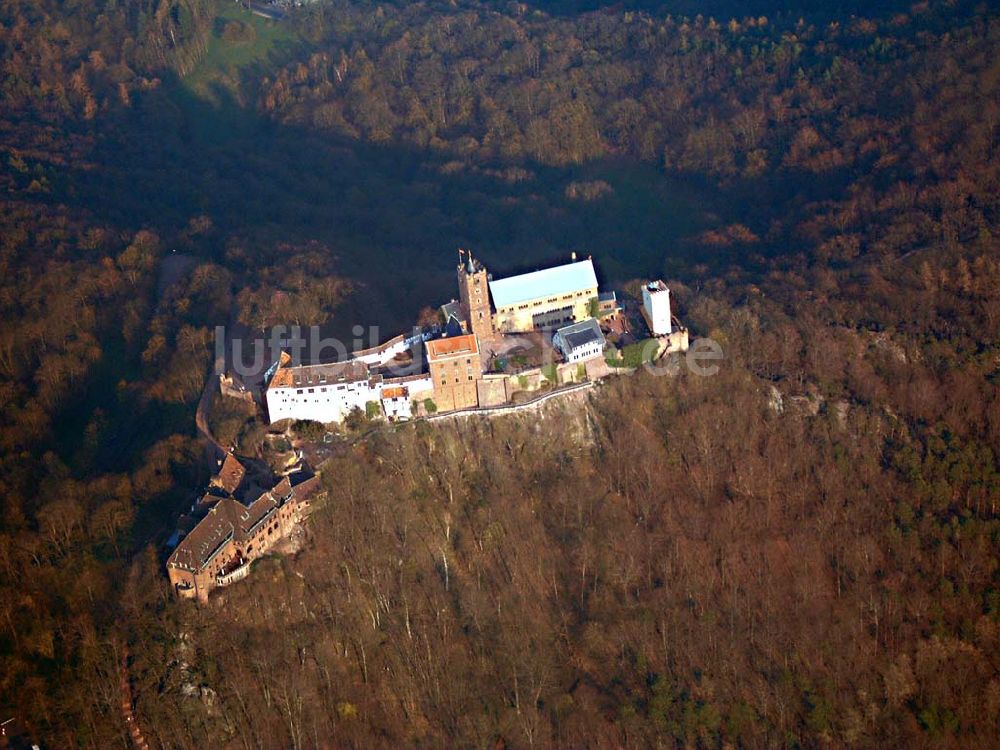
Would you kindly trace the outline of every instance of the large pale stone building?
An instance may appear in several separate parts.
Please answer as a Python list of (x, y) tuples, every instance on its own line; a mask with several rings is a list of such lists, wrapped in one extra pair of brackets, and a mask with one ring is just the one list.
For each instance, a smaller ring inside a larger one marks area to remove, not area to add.
[(381, 377), (370, 373), (368, 365), (358, 360), (318, 365), (290, 366), (290, 358), (283, 352), (280, 361), (266, 388), (265, 397), (270, 423), (284, 419), (311, 420), (325, 423), (340, 422), (355, 408), (365, 412), (368, 402), (379, 404), (381, 397)]
[(488, 282), (496, 313), (492, 324), (496, 330), (504, 333), (556, 328), (592, 317), (598, 294), (598, 284), (592, 260), (586, 260)]

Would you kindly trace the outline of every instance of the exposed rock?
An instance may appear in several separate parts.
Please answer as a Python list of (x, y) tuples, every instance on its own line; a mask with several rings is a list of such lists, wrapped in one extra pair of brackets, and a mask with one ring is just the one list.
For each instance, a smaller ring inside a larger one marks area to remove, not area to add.
[(845, 427), (847, 423), (847, 419), (850, 408), (850, 404), (847, 400), (841, 399), (834, 402), (832, 406), (833, 412), (839, 426), (841, 427)]
[(770, 384), (769, 389), (768, 407), (775, 413), (780, 414), (784, 412), (784, 403), (782, 395), (776, 386)]
[(818, 415), (824, 402), (823, 398), (813, 394), (793, 396), (786, 397), (789, 405), (795, 412), (803, 416), (814, 417)]
[(873, 335), (873, 342), (876, 348), (888, 354), (901, 363), (907, 363), (908, 359), (905, 351), (901, 345), (892, 339), (888, 333), (881, 332)]

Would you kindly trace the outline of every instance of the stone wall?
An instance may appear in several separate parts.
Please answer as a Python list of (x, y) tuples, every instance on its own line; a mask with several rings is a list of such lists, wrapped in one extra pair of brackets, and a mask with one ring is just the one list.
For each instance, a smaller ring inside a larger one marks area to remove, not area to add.
[(484, 407), (494, 406), (506, 403), (509, 399), (509, 391), (508, 378), (503, 375), (487, 375), (477, 383), (479, 406)]

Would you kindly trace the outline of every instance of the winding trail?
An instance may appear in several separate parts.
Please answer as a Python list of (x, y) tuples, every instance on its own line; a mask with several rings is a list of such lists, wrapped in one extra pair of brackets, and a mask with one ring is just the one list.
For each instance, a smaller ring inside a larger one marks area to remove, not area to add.
[(220, 375), (226, 372), (230, 363), (228, 359), (232, 351), (234, 331), (238, 331), (238, 308), (235, 299), (230, 306), (229, 319), (225, 325), (215, 327), (215, 335), (218, 336), (220, 327), (224, 338), (222, 346), (215, 342), (215, 356), (212, 367), (208, 374), (195, 414), (195, 419), (197, 431), (205, 446), (206, 456), (210, 471), (214, 473), (222, 459), (229, 453), (229, 447), (220, 443), (213, 434), (207, 420), (213, 400), (220, 392)]
[(133, 746), (137, 750), (149, 750), (148, 744), (144, 738), (134, 715), (133, 708), (133, 696), (128, 671), (128, 646), (122, 641), (121, 646), (120, 680), (121, 700), (121, 706), (124, 722), (129, 731)]
[(196, 428), (205, 445), (206, 457), (210, 468), (214, 470), (220, 460), (225, 457), (228, 451), (213, 435), (207, 421), (207, 416), (213, 399), (218, 390), (218, 373), (224, 372), (225, 364), (225, 354), (217, 355), (212, 368), (207, 378), (197, 407), (195, 416)]

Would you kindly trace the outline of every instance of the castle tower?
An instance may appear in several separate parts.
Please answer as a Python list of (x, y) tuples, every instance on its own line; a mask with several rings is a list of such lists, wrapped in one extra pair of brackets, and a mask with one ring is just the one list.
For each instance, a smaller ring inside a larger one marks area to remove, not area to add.
[(495, 334), (488, 287), (489, 277), (483, 264), (474, 260), (470, 251), (466, 260), (464, 251), (460, 250), (460, 260), (457, 270), (459, 292), (462, 315), (468, 324), (470, 332), (475, 334), (481, 341), (491, 341)]
[(672, 331), (670, 296), (669, 290), (661, 279), (645, 284), (642, 291), (643, 295), (643, 306), (651, 332), (654, 336), (669, 335)]

